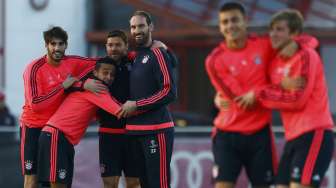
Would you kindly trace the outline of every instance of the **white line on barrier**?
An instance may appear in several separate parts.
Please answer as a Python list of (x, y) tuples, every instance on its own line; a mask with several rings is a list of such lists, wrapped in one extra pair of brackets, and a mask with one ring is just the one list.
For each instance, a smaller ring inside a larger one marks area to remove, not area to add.
[[(211, 131), (212, 127), (207, 125), (197, 125), (197, 126), (179, 127), (175, 127), (175, 132), (180, 133), (211, 133)], [(1, 126), (0, 124), (0, 133), (7, 132), (19, 132), (19, 127), (15, 126), (16, 127), (10, 126)], [(283, 133), (284, 131), (282, 127), (283, 126), (273, 126), (272, 129), (274, 133)], [(98, 131), (98, 126), (89, 126), (87, 130), (88, 133), (94, 133)], [(336, 128), (333, 128), (333, 132), (335, 133), (336, 132)]]

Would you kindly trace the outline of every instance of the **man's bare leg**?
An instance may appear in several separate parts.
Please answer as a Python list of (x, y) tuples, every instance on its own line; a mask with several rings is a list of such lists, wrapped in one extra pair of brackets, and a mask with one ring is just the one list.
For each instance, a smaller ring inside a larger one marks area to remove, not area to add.
[(108, 177), (103, 177), (104, 188), (118, 188), (120, 176), (110, 176)]
[(37, 175), (24, 175), (24, 188), (38, 188), (38, 182)]
[(51, 188), (67, 188), (67, 185), (66, 184), (56, 183), (51, 183)]
[(215, 188), (234, 188), (235, 184), (231, 182), (229, 182), (219, 181), (215, 183)]
[(140, 182), (139, 178), (133, 177), (125, 177), (126, 184), (126, 188), (140, 188)]
[(288, 185), (284, 185), (280, 184), (275, 186), (277, 187), (275, 188), (289, 188), (289, 186)]
[(295, 182), (291, 182), (289, 188), (313, 188), (313, 186), (309, 186), (303, 185), (299, 183)]

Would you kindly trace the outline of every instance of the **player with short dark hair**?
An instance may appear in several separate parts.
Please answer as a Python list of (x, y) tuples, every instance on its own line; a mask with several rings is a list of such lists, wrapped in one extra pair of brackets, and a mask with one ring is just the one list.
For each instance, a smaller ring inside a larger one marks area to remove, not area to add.
[(137, 152), (137, 162), (139, 169), (141, 187), (149, 188), (170, 187), (170, 163), (172, 154), (174, 133), (174, 125), (170, 114), (166, 106), (176, 99), (176, 88), (173, 74), (174, 60), (164, 48), (150, 48), (153, 42), (152, 36), (153, 24), (149, 13), (142, 11), (136, 11), (130, 18), (131, 37), (135, 40), (136, 47), (136, 57), (133, 63), (130, 75), (130, 99), (123, 104), (123, 115), (126, 116), (131, 112), (137, 110), (145, 112), (135, 116), (127, 118), (126, 130), (131, 136), (136, 146)]
[[(277, 159), (274, 142), (273, 134), (270, 127), (271, 115), (271, 111), (256, 102), (253, 92), (269, 83), (266, 74), (268, 64), (275, 55), (276, 51), (272, 49), (269, 37), (249, 35), (247, 31), (247, 18), (244, 8), (241, 4), (234, 2), (227, 2), (219, 9), (219, 29), (225, 40), (216, 47), (209, 55), (206, 60), (206, 69), (212, 84), (221, 98), (226, 101), (226, 108), (220, 107), (218, 116), (214, 119), (213, 150), (215, 162), (213, 171), (213, 175), (216, 180), (215, 188), (230, 188), (234, 187), (238, 176), (243, 166), (253, 187), (268, 187), (273, 184), (277, 166)], [(287, 44), (280, 54), (290, 54), (290, 52), (297, 48), (297, 44), (294, 42)], [(300, 42), (304, 45), (305, 41), (297, 39)], [(242, 96), (250, 100), (241, 100)]]
[[(99, 157), (101, 174), (105, 188), (111, 188), (118, 187), (120, 177), (124, 172), (126, 183), (126, 188), (134, 188), (139, 187), (139, 183), (138, 174), (134, 157), (135, 155), (133, 146), (129, 139), (129, 135), (126, 135), (125, 125), (126, 127), (126, 118), (119, 119), (102, 109), (99, 109), (97, 113), (97, 117), (99, 124)], [(114, 30), (109, 32), (105, 44), (107, 55), (116, 62), (116, 77), (113, 83), (109, 86), (109, 90), (115, 99), (122, 103), (126, 102), (129, 97), (129, 76), (131, 68), (131, 60), (127, 57), (128, 45), (128, 39), (126, 33), (120, 30)]]
[[(270, 64), (270, 68), (268, 73), (271, 79), (271, 84), (257, 92), (257, 97), (262, 103), (266, 107), (280, 110), (285, 132), (285, 137), (287, 141), (281, 159), (276, 183), (278, 188), (296, 188), (319, 187), (331, 161), (333, 155), (334, 145), (334, 141), (332, 129), (334, 124), (330, 112), (328, 94), (326, 80), (324, 74), (321, 58), (315, 50), (310, 48), (297, 49), (292, 57), (288, 58), (284, 58), (277, 56)], [(280, 50), (302, 32), (303, 22), (303, 17), (299, 11), (291, 9), (286, 9), (274, 15), (270, 23), (270, 35), (273, 49)], [(304, 87), (283, 89), (280, 83), (287, 79), (294, 79), (301, 78), (305, 80)]]
[[(53, 27), (43, 32), (47, 54), (30, 63), (25, 69), (23, 76), (24, 79), (25, 101), (20, 119), (21, 143), (20, 151), (21, 155), (22, 173), (24, 174), (24, 188), (38, 188), (36, 175), (38, 144), (38, 138), (42, 129), (64, 99), (66, 96), (67, 91), (77, 85), (76, 87), (83, 87), (83, 82), (76, 82), (93, 69), (96, 59), (86, 58), (77, 56), (65, 55), (68, 37), (66, 32), (60, 27)], [(93, 89), (97, 89), (97, 87), (90, 87)]]
[[(118, 102), (111, 96), (109, 92), (105, 92), (98, 95), (89, 91), (85, 91), (81, 92), (73, 92), (68, 95), (58, 109), (48, 121), (46, 126), (42, 130), (39, 140), (38, 171), (38, 178), (40, 182), (50, 182), (52, 188), (64, 188), (71, 184), (73, 175), (74, 161), (74, 146), (78, 144), (80, 140), (84, 135), (89, 123), (95, 116), (98, 108), (102, 108), (112, 114), (117, 116), (121, 109)], [(114, 81), (116, 68), (114, 60), (106, 57), (98, 60), (95, 67), (91, 79), (97, 80), (103, 83), (106, 87)]]

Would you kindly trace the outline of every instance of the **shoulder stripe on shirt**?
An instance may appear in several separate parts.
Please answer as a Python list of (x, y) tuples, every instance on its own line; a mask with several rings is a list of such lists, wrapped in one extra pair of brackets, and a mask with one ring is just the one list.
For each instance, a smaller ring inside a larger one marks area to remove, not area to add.
[(90, 67), (83, 71), (83, 72), (79, 74), (78, 79), (81, 79), (87, 75), (94, 70), (94, 66)]
[(169, 75), (164, 59), (160, 50), (156, 49), (153, 50), (153, 51), (156, 56), (160, 66), (160, 68), (163, 74), (164, 82), (164, 86), (163, 90), (159, 91), (158, 93), (154, 95), (150, 98), (145, 99), (138, 101), (138, 105), (143, 105), (156, 102), (157, 101), (162, 98), (166, 95), (168, 94), (170, 87), (170, 80)]
[(95, 58), (85, 57), (74, 55), (68, 55), (64, 57), (66, 58), (79, 59), (89, 61), (95, 61), (99, 59), (100, 58)]
[(62, 89), (62, 86), (59, 86), (57, 87), (53, 90), (47, 94), (46, 95), (38, 96), (38, 89), (36, 79), (37, 81), (37, 73), (40, 67), (41, 68), (46, 62), (44, 58), (42, 58), (35, 64), (34, 64), (31, 70), (30, 80), (31, 84), (32, 92), (32, 103), (34, 103), (35, 104), (40, 102), (46, 100), (54, 95), (60, 90)]
[(161, 71), (163, 75), (163, 89), (158, 92), (154, 95), (149, 98), (143, 99), (138, 101), (137, 104), (137, 105), (141, 106), (149, 104), (154, 103), (162, 98), (168, 94), (171, 87), (170, 77), (169, 74), (166, 63), (163, 56), (161, 51), (158, 49), (154, 49), (151, 51), (153, 51), (158, 61), (160, 68)]
[[(73, 55), (67, 55), (66, 58), (77, 59), (83, 60), (86, 61), (96, 61), (100, 58), (95, 58), (85, 57)], [(77, 79), (81, 79), (92, 71), (94, 70), (94, 66), (90, 67), (85, 70), (77, 76), (79, 78)]]
[(37, 90), (36, 77), (36, 73), (40, 67), (46, 63), (44, 58), (39, 59), (33, 66), (32, 65), (30, 76), (30, 82), (31, 82), (30, 84), (32, 88), (32, 97), (37, 96)]
[(120, 106), (123, 104), (121, 103), (115, 98), (111, 95), (109, 94), (111, 98), (114, 102)]
[(62, 86), (60, 85), (58, 86), (54, 89), (48, 94), (43, 96), (35, 97), (34, 97), (32, 102), (34, 103), (38, 103), (48, 99), (53, 96), (62, 89)]

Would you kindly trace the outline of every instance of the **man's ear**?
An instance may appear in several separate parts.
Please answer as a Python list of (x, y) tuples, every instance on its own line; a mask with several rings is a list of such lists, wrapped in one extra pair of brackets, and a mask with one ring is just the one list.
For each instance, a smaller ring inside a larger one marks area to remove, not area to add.
[(98, 73), (96, 69), (93, 70), (93, 74), (96, 78), (98, 75)]
[(295, 31), (295, 32), (290, 33), (290, 35), (292, 39), (298, 36), (300, 33), (299, 31)]
[(154, 26), (152, 22), (149, 26), (150, 33), (151, 32), (153, 32), (154, 28)]

